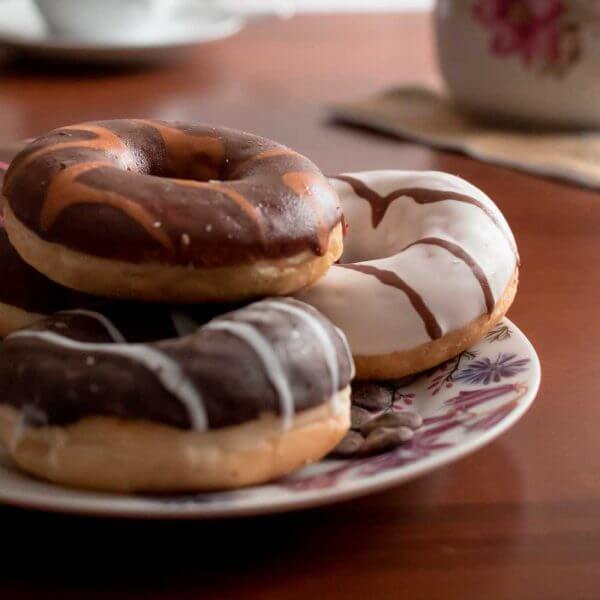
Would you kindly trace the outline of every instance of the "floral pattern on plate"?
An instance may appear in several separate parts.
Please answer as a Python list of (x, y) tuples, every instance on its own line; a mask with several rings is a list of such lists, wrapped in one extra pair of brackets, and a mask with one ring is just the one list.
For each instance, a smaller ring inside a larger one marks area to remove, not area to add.
[(506, 318), (490, 332), (483, 341), (449, 361), (422, 375), (394, 386), (393, 403), (387, 410), (411, 409), (423, 416), (424, 424), (410, 441), (395, 449), (376, 456), (350, 460), (325, 460), (301, 470), (277, 482), (234, 491), (169, 495), (139, 495), (125, 496), (66, 489), (33, 479), (16, 470), (4, 454), (0, 454), (0, 501), (21, 506), (66, 512), (147, 518), (205, 518), (270, 513), (330, 503), (366, 494), (402, 483), (456, 460), (493, 440), (517, 421), (532, 403), (540, 383), (540, 366), (534, 349), (522, 333)]

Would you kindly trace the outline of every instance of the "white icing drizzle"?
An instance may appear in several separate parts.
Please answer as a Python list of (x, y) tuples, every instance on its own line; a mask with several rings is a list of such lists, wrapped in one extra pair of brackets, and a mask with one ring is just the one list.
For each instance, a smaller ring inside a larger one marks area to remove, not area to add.
[(295, 316), (302, 320), (312, 331), (322, 347), (325, 356), (325, 360), (331, 377), (332, 391), (334, 395), (338, 392), (339, 380), (339, 367), (337, 357), (337, 351), (329, 334), (320, 321), (303, 308), (296, 306), (285, 300), (273, 299), (266, 299), (265, 304), (275, 309)]
[(94, 311), (83, 309), (75, 309), (62, 311), (58, 314), (69, 314), (85, 316), (93, 319), (100, 323), (103, 326), (110, 337), (115, 343), (126, 344), (127, 340), (109, 319), (100, 313)]
[(164, 354), (146, 345), (138, 344), (98, 344), (75, 341), (52, 332), (22, 330), (9, 335), (10, 339), (21, 338), (35, 339), (75, 351), (104, 353), (127, 357), (143, 365), (155, 375), (166, 390), (175, 396), (186, 408), (193, 428), (200, 431), (206, 431), (208, 424), (203, 402), (199, 392), (192, 381), (185, 374), (176, 363)]
[[(204, 326), (205, 329), (220, 330), (225, 331), (245, 341), (254, 351), (264, 365), (265, 373), (275, 389), (281, 408), (282, 427), (287, 430), (291, 427), (294, 415), (294, 401), (290, 386), (282, 365), (279, 359), (268, 340), (249, 323), (231, 320), (214, 320)], [(243, 316), (241, 311), (238, 316)]]
[[(458, 177), (444, 173), (390, 170), (346, 174), (380, 195), (383, 205), (388, 195), (401, 190), (431, 190), (439, 196), (435, 202), (419, 202), (407, 193), (392, 200), (377, 227), (373, 227), (373, 212), (370, 202), (357, 193), (349, 182), (332, 178), (330, 182), (338, 192), (349, 228), (341, 263), (365, 265), (393, 273), (419, 296), (436, 320), (442, 335), (461, 328), (487, 311), (481, 282), (474, 274), (473, 268), (442, 247), (418, 242), (426, 238), (435, 238), (459, 247), (474, 260), (486, 280), (493, 298), (498, 301), (511, 281), (516, 265), (514, 238), (502, 214), (493, 202), (479, 189)], [(367, 356), (408, 350), (432, 340), (423, 319), (404, 291), (381, 281), (371, 274), (334, 265), (324, 277), (311, 287), (298, 293), (296, 297), (318, 309), (345, 333), (353, 354)], [(481, 206), (452, 198), (453, 194), (471, 197)], [(449, 192), (449, 199), (440, 198), (439, 192)]]
[(351, 349), (346, 336), (342, 330), (339, 327), (335, 326), (334, 327), (338, 334), (344, 346), (351, 369), (350, 380), (353, 380), (356, 374), (356, 369), (352, 355)]
[(23, 410), (17, 418), (17, 422), (12, 432), (8, 445), (10, 452), (14, 454), (17, 450), (20, 442), (26, 432), (27, 427), (26, 424), (26, 416)]

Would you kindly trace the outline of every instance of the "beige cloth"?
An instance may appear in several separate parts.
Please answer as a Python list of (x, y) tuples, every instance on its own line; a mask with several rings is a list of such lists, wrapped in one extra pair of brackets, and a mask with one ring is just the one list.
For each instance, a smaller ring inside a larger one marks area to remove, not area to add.
[(541, 175), (557, 177), (591, 187), (600, 187), (600, 132), (545, 132), (502, 128), (470, 118), (458, 110), (447, 97), (431, 90), (418, 87), (403, 87), (354, 103), (340, 104), (334, 107), (334, 115), (342, 121), (369, 127), (407, 139), (442, 149), (458, 151), (481, 160)]

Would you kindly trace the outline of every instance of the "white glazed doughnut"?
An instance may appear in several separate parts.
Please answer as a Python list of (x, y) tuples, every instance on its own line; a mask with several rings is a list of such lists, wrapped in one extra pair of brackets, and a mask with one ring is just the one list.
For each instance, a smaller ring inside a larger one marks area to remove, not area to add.
[(346, 333), (356, 364), (358, 378), (395, 378), (421, 371), (447, 360), (478, 340), (504, 315), (515, 295), (518, 278), (518, 255), (513, 235), (501, 212), (488, 196), (467, 181), (447, 173), (388, 170), (346, 174), (330, 179), (339, 194), (349, 229), (340, 263), (331, 268), (323, 279), (296, 296), (319, 309)]

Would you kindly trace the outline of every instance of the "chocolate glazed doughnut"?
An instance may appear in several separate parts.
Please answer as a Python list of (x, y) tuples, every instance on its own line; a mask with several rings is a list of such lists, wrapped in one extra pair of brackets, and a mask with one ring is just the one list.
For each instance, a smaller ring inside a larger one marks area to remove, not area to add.
[(141, 120), (116, 120), (81, 124), (57, 129), (29, 144), (12, 162), (4, 180), (6, 226), (11, 242), (27, 262), (52, 279), (74, 289), (105, 296), (179, 302), (224, 301), (290, 293), (320, 278), (342, 252), (341, 211), (336, 193), (314, 163), (290, 149), (266, 139), (225, 128)]
[[(91, 299), (83, 294), (75, 292), (55, 283), (39, 273), (23, 260), (9, 242), (2, 217), (0, 218), (0, 337), (5, 336), (15, 330), (30, 324), (48, 315), (61, 310), (89, 304)], [(0, 182), (8, 165), (0, 160)]]
[[(0, 347), (0, 439), (21, 469), (52, 481), (77, 487), (121, 491), (144, 490), (194, 490), (237, 487), (266, 481), (323, 457), (339, 442), (349, 427), (349, 385), (354, 373), (352, 359), (343, 334), (314, 308), (292, 299), (267, 299), (221, 316), (198, 328), (189, 313), (175, 312), (157, 305), (117, 305), (102, 312), (75, 311), (59, 313), (7, 337)], [(150, 338), (172, 338), (148, 343)]]
[(45, 316), (64, 309), (86, 306), (92, 301), (90, 297), (66, 288), (50, 280), (35, 270), (23, 260), (9, 242), (6, 232), (0, 219), (0, 303), (0, 337), (7, 335), (40, 319)]

